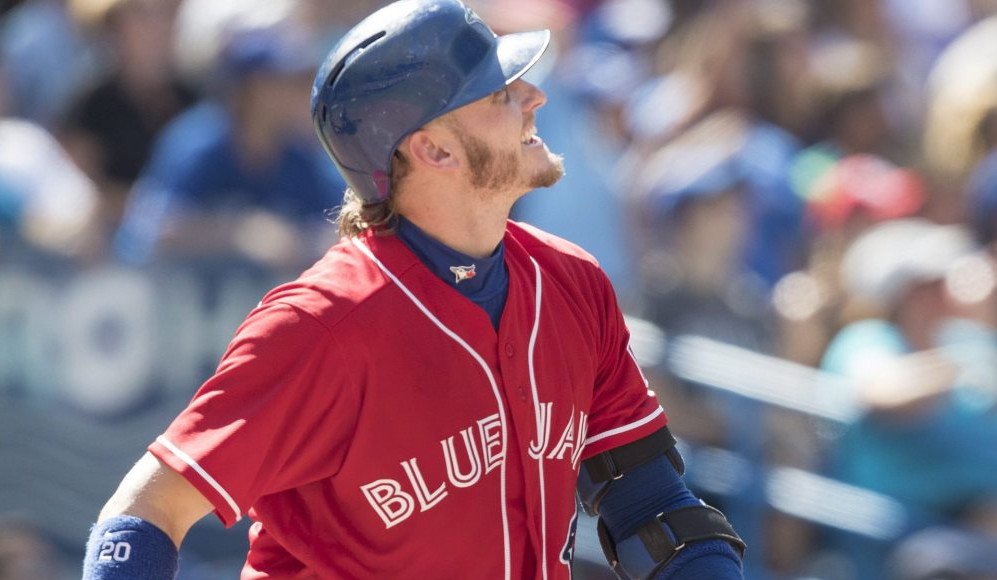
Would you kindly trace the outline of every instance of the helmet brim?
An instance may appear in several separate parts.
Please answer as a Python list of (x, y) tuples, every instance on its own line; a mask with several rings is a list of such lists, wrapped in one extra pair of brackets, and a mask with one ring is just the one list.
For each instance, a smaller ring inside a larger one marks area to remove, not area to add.
[(496, 53), (505, 78), (506, 84), (510, 84), (524, 74), (539, 61), (549, 45), (551, 38), (550, 30), (539, 30), (527, 32), (514, 33), (501, 36), (497, 39)]
[(499, 90), (517, 80), (539, 61), (549, 45), (551, 38), (550, 30), (539, 30), (526, 32), (512, 33), (497, 37), (493, 58), (487, 59), (473, 75), (469, 78), (462, 91), (453, 98), (443, 112), (455, 109), (485, 97)]

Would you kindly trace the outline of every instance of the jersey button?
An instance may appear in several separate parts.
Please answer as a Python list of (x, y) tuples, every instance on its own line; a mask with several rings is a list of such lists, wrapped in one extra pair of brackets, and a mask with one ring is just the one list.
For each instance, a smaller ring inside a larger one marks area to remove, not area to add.
[(512, 343), (508, 341), (505, 345), (505, 352), (508, 357), (513, 357), (515, 353), (515, 349)]
[(526, 401), (527, 399), (527, 395), (525, 387), (523, 385), (519, 385), (518, 388), (519, 395), (521, 399), (521, 400)]

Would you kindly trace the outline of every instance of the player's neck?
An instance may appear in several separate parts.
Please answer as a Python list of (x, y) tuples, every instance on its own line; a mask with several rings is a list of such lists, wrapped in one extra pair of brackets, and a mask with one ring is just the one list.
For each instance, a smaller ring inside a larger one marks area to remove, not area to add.
[(424, 232), (452, 249), (475, 258), (491, 256), (503, 238), (511, 206), (510, 202), (494, 197), (483, 198), (477, 192), (449, 193), (429, 190), (429, 196), (401, 195), (398, 211)]
[(431, 218), (416, 213), (403, 215), (428, 235), (454, 250), (474, 258), (484, 258), (492, 255), (501, 241), (505, 231), (506, 215), (497, 220), (491, 216), (471, 215), (464, 218), (437, 216)]

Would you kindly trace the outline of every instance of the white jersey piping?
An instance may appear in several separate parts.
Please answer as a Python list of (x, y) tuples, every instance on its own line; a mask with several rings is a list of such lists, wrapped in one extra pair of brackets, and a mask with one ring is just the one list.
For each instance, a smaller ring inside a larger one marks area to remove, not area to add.
[(229, 493), (190, 456), (167, 439), (163, 435), (159, 435), (156, 440), (173, 454), (189, 466), (196, 472), (214, 489), (218, 492), (227, 503), (232, 510), (235, 516), (235, 521), (239, 521), (242, 517), (240, 509)]
[(501, 505), (503, 537), (504, 579), (511, 580), (511, 558), (510, 535), (507, 511), (506, 488), (506, 466), (508, 459), (507, 444), (508, 440), (507, 425), (503, 403), (493, 374), (484, 359), (471, 346), (452, 330), (444, 324), (385, 266), (361, 240), (354, 238), (350, 238), (353, 245), (372, 261), (409, 299), (421, 312), (445, 334), (466, 350), (481, 367), (485, 373), (495, 397), (502, 429), (502, 450), (503, 460), (500, 467), (501, 491)]
[(606, 438), (632, 430), (640, 427), (651, 421), (658, 416), (664, 413), (663, 408), (659, 406), (658, 408), (647, 416), (637, 421), (604, 432), (590, 437), (585, 440), (585, 447)]
[[(542, 281), (540, 267), (531, 256), (530, 260), (534, 266), (536, 283), (535, 296), (535, 317), (529, 343), (528, 358), (528, 364), (530, 381), (537, 425), (537, 436), (539, 440), (543, 440), (544, 430), (543, 420), (535, 375), (534, 358), (536, 341), (538, 336), (542, 298)], [(547, 532), (544, 465), (544, 456), (545, 450), (541, 449), (537, 457), (539, 477), (541, 516), (541, 549), (542, 559), (541, 564), (542, 576), (545, 580), (548, 576), (547, 559), (547, 545), (546, 530)]]

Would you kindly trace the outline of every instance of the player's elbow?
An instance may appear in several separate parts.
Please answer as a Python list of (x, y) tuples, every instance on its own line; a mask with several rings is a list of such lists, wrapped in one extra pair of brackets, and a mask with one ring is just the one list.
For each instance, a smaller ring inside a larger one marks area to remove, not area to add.
[(178, 547), (191, 527), (213, 509), (211, 503), (182, 476), (147, 452), (130, 470), (100, 512), (98, 522), (120, 515), (130, 515), (143, 519), (164, 531)]

